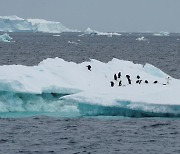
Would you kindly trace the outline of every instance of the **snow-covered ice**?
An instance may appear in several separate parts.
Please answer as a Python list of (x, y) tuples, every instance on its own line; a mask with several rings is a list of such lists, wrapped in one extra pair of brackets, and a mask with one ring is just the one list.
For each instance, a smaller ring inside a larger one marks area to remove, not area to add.
[(6, 33), (2, 35), (0, 35), (0, 42), (12, 42), (10, 41), (14, 38), (11, 37)]
[(152, 35), (157, 36), (169, 36), (171, 34), (168, 32), (160, 31), (162, 32), (155, 33)]
[(137, 38), (136, 40), (139, 41), (146, 41), (147, 39), (146, 38), (142, 36), (142, 37)]
[(102, 36), (100, 35), (105, 36), (111, 37), (114, 36), (120, 36), (121, 34), (114, 32), (115, 33), (105, 32), (99, 32), (95, 30), (90, 29), (92, 28), (87, 28), (84, 33), (90, 35), (97, 35)]
[[(130, 111), (136, 111), (146, 113), (150, 116), (158, 114), (166, 114), (176, 116), (180, 116), (180, 99), (179, 94), (180, 84), (180, 80), (171, 77), (154, 66), (149, 64), (143, 65), (134, 63), (130, 61), (126, 61), (117, 59), (113, 59), (107, 63), (105, 63), (92, 59), (89, 61), (78, 64), (73, 62), (67, 62), (60, 58), (53, 59), (49, 58), (41, 62), (38, 66), (8, 65), (0, 66), (0, 73), (1, 71), (0, 80), (0, 110), (5, 110), (2, 102), (7, 98), (18, 96), (14, 94), (28, 94), (32, 95), (55, 94), (63, 95), (58, 99), (61, 101), (76, 104), (82, 114), (90, 114), (96, 112), (96, 114), (106, 114), (103, 112), (109, 112), (111, 109), (112, 115), (117, 115), (113, 112), (124, 113), (121, 115), (125, 115)], [(122, 81), (122, 86), (118, 86), (118, 82), (113, 79), (114, 74), (120, 72), (121, 72), (121, 76), (120, 80)], [(126, 76), (127, 74), (131, 76), (132, 85), (128, 84)], [(142, 80), (141, 84), (136, 84), (138, 74)], [(114, 87), (110, 87), (110, 80), (115, 83)], [(91, 72), (87, 69), (86, 65), (91, 65)], [(56, 106), (51, 108), (53, 110), (57, 110), (57, 103)], [(157, 84), (152, 83), (158, 80)], [(143, 81), (148, 80), (148, 84)], [(170, 77), (170, 82), (167, 78)], [(11, 103), (15, 102), (12, 99)]]
[(56, 34), (52, 36), (59, 37), (61, 36), (57, 34)]
[(68, 41), (68, 44), (73, 44), (77, 45), (80, 44), (74, 41)]

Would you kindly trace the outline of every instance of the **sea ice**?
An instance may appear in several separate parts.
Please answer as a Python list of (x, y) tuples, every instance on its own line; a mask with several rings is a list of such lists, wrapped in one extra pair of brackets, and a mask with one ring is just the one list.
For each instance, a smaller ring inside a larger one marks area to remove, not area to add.
[(12, 42), (10, 41), (14, 38), (12, 38), (6, 33), (2, 35), (0, 35), (0, 41), (3, 42)]
[(162, 31), (158, 33), (155, 33), (152, 35), (157, 36), (169, 36), (170, 34), (171, 33), (167, 32)]
[[(0, 112), (2, 108), (3, 111), (11, 110), (10, 104), (19, 102), (15, 111), (28, 110), (38, 110), (42, 109), (46, 111), (57, 111), (60, 107), (62, 103), (60, 102), (74, 104), (77, 106), (76, 110), (85, 115), (113, 115), (136, 116), (140, 115), (151, 116), (162, 116), (167, 115), (180, 116), (180, 99), (179, 94), (180, 84), (180, 80), (174, 78), (163, 72), (154, 66), (149, 64), (143, 65), (134, 63), (130, 61), (126, 61), (117, 59), (113, 59), (107, 63), (105, 63), (92, 59), (89, 61), (78, 64), (73, 62), (67, 62), (60, 58), (48, 58), (40, 63), (36, 66), (10, 65), (0, 66)], [(50, 102), (52, 96), (56, 96), (59, 97), (59, 101), (53, 106)], [(114, 74), (118, 74), (121, 71), (121, 77), (114, 81)], [(141, 84), (136, 83), (138, 74), (142, 80)], [(126, 76), (126, 75), (130, 75), (131, 83), (130, 85)], [(46, 98), (48, 104), (43, 104), (42, 98)], [(114, 87), (111, 88), (110, 81), (114, 82)], [(37, 108), (31, 103), (33, 102), (37, 102)], [(91, 66), (91, 71), (86, 67), (89, 65)], [(118, 86), (121, 79), (122, 85)], [(146, 79), (149, 83), (144, 83)], [(159, 81), (155, 85), (154, 81)], [(23, 106), (27, 106), (24, 109)], [(8, 108), (7, 106), (8, 101)]]
[(146, 38), (142, 36), (142, 37), (137, 38), (136, 40), (139, 41), (146, 41), (147, 39)]
[(95, 30), (93, 30), (89, 28), (88, 27), (84, 33), (90, 35), (97, 35), (102, 36), (100, 35), (105, 36), (111, 37), (114, 36), (120, 36), (121, 34), (115, 32), (113, 33), (103, 32), (99, 32)]

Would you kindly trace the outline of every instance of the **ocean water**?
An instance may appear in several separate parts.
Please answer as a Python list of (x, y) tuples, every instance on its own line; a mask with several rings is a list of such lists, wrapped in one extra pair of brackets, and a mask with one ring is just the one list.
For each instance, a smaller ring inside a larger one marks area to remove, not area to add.
[[(74, 153), (128, 153), (180, 153), (180, 122), (178, 118), (131, 118), (115, 116), (89, 116), (85, 117), (71, 111), (72, 115), (64, 113), (26, 112), (12, 112), (0, 113), (0, 153), (49, 153), (63, 153), (61, 154)], [(180, 78), (180, 34), (172, 34), (167, 37), (162, 37), (152, 36), (152, 34), (124, 33), (120, 36), (106, 37), (108, 36), (79, 36), (81, 33), (62, 33), (59, 37), (52, 34), (32, 33), (9, 33), (15, 42), (9, 43), (4, 43), (0, 42), (0, 65), (19, 64), (27, 65), (31, 66), (36, 65), (45, 58), (56, 57), (60, 57), (68, 61), (81, 62), (86, 61), (92, 58), (100, 60), (104, 62), (110, 61), (114, 57), (120, 59), (133, 61), (136, 63), (149, 63), (154, 65), (175, 78)], [(143, 36), (148, 40), (146, 41), (136, 41), (137, 38)]]

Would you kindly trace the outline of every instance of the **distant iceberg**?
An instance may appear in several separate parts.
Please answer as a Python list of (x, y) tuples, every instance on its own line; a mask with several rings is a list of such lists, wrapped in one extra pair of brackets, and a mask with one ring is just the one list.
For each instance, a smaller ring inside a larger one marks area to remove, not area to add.
[(120, 36), (121, 34), (114, 32), (115, 33), (105, 32), (99, 32), (95, 30), (90, 29), (92, 28), (87, 28), (84, 33), (90, 35), (97, 35), (102, 36), (100, 35), (105, 36), (111, 37), (114, 36)]
[(10, 41), (14, 38), (12, 38), (6, 33), (2, 35), (0, 35), (0, 42), (12, 42)]
[(157, 36), (169, 36), (171, 34), (168, 32), (160, 31), (162, 32), (155, 33), (152, 35)]
[(41, 19), (27, 19), (27, 21), (31, 23), (33, 27), (33, 31), (36, 32), (41, 32), (50, 33), (54, 33), (69, 32), (77, 32), (77, 30), (72, 30), (62, 25), (60, 22), (48, 21)]
[[(67, 62), (60, 58), (53, 59), (49, 58), (40, 63), (38, 66), (34, 66), (12, 65), (0, 66), (0, 112), (18, 112), (25, 111), (48, 112), (62, 112), (66, 111), (71, 114), (72, 110), (80, 115), (87, 115), (94, 116), (98, 115), (138, 117), (156, 116), (165, 117), (180, 117), (180, 99), (179, 94), (180, 84), (180, 80), (171, 77), (152, 65), (148, 64), (144, 65), (138, 64), (134, 64), (133, 62), (114, 59), (106, 63), (101, 62), (97, 60), (92, 59), (89, 61), (78, 64), (73, 62)], [(114, 74), (120, 72), (121, 72), (121, 76), (117, 81), (113, 79)], [(126, 75), (128, 74), (133, 84), (128, 84)], [(142, 80), (141, 84), (136, 83), (138, 74)], [(110, 81), (114, 81), (114, 87), (111, 88)], [(91, 65), (91, 72), (86, 66)], [(170, 77), (171, 80), (167, 82), (167, 77)], [(118, 86), (121, 79), (122, 85)], [(154, 85), (154, 81), (158, 81), (158, 83)], [(143, 82), (148, 79), (148, 83)]]
[(77, 32), (77, 30), (74, 30), (67, 28), (60, 23), (61, 22), (48, 21), (41, 19), (26, 19), (20, 18), (16, 16), (0, 16), (0, 31), (9, 32), (36, 32), (53, 33), (70, 32)]

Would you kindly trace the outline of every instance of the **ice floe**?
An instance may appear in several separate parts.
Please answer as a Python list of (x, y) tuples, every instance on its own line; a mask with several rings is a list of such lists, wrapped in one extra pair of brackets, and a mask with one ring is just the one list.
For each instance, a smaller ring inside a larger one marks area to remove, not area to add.
[(6, 33), (2, 35), (0, 35), (0, 42), (11, 42), (13, 38), (9, 36), (10, 35)]
[[(135, 64), (130, 61), (126, 61), (117, 59), (113, 59), (107, 63), (105, 63), (92, 59), (89, 61), (81, 63), (67, 62), (60, 58), (53, 59), (49, 58), (41, 62), (38, 66), (8, 65), (0, 66), (0, 111), (13, 110), (11, 104), (15, 103), (15, 107), (20, 106), (14, 111), (31, 110), (55, 111), (59, 111), (62, 105), (62, 101), (65, 105), (74, 104), (76, 109), (75, 110), (80, 112), (83, 115), (116, 115), (141, 117), (146, 116), (180, 116), (180, 99), (179, 94), (180, 84), (180, 80), (176, 79), (161, 71), (161, 70), (150, 64), (140, 65), (142, 64)], [(51, 103), (54, 97), (58, 99), (55, 104)], [(47, 103), (44, 104), (42, 100), (46, 97)], [(131, 83), (130, 85), (127, 76), (128, 74), (130, 77)], [(110, 82), (114, 82), (114, 86), (112, 88)], [(87, 67), (89, 65), (92, 67), (89, 71)], [(113, 79), (115, 74), (117, 75), (117, 79)], [(140, 84), (136, 80), (142, 80)], [(36, 102), (38, 103), (36, 105), (32, 104)], [(122, 84), (118, 85), (121, 80)], [(154, 81), (158, 81), (155, 85)], [(120, 72), (121, 76), (117, 74)], [(28, 102), (32, 102), (29, 105)], [(147, 79), (148, 83), (145, 82)]]

